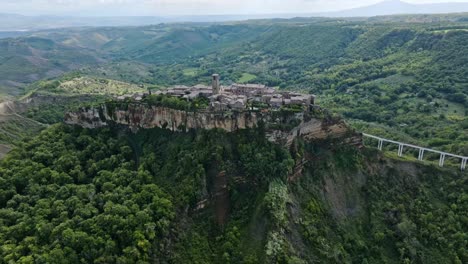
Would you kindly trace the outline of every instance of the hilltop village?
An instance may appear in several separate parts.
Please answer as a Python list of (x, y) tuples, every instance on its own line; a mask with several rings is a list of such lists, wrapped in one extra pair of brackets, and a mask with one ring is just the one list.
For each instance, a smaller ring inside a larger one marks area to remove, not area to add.
[(293, 92), (283, 91), (279, 91), (273, 88), (258, 84), (233, 84), (229, 86), (220, 86), (220, 77), (217, 73), (212, 76), (212, 86), (198, 85), (190, 87), (181, 85), (172, 87), (167, 89), (145, 94), (143, 93), (132, 95), (121, 96), (116, 99), (120, 100), (124, 100), (130, 97), (137, 101), (141, 101), (146, 96), (150, 94), (157, 95), (168, 95), (184, 99), (191, 101), (201, 97), (209, 100), (210, 109), (215, 111), (238, 110), (245, 110), (247, 106), (255, 103), (264, 105), (273, 109), (277, 109), (283, 106), (302, 106), (307, 107), (313, 105), (315, 101), (315, 96)]

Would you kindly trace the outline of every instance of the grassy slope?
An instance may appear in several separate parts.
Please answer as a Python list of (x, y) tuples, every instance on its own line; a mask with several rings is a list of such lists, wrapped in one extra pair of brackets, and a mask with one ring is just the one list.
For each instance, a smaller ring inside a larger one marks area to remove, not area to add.
[(27, 138), (33, 137), (46, 127), (46, 125), (40, 123), (25, 117), (19, 115), (15, 115), (11, 114), (5, 115), (0, 114), (0, 142), (7, 146), (15, 142), (21, 141), (22, 139)]
[(117, 95), (132, 94), (146, 91), (145, 87), (139, 87), (138, 85), (117, 81), (106, 79), (99, 79), (84, 77), (79, 77), (71, 80), (63, 81), (55, 90), (60, 93), (71, 94), (78, 94), (101, 95)]

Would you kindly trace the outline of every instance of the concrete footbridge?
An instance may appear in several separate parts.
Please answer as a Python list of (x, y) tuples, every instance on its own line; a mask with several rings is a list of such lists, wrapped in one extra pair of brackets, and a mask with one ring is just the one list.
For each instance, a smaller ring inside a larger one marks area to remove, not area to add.
[(382, 151), (384, 143), (388, 143), (398, 145), (398, 156), (402, 158), (404, 148), (410, 148), (415, 149), (419, 151), (418, 160), (422, 161), (426, 152), (435, 153), (440, 155), (439, 162), (439, 166), (442, 167), (444, 166), (444, 163), (447, 157), (452, 157), (461, 160), (461, 167), (460, 165), (461, 170), (465, 170), (467, 165), (468, 157), (464, 156), (457, 155), (441, 151), (435, 150), (414, 145), (396, 141), (383, 138), (368, 134), (363, 133), (363, 136), (377, 140), (378, 142), (377, 148)]

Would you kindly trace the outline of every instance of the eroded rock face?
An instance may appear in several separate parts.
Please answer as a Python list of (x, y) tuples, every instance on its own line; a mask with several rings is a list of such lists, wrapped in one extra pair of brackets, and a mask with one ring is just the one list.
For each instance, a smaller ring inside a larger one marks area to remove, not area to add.
[(126, 125), (134, 131), (139, 129), (160, 128), (168, 129), (172, 131), (183, 132), (192, 129), (221, 129), (231, 133), (240, 129), (255, 128), (261, 126), (265, 127), (267, 138), (271, 141), (283, 145), (290, 146), (294, 139), (299, 136), (307, 140), (320, 140), (341, 138), (348, 143), (361, 145), (361, 137), (350, 129), (343, 121), (316, 117), (306, 112), (299, 113), (279, 114), (275, 112), (246, 111), (238, 112), (212, 112), (207, 110), (194, 112), (180, 110), (164, 107), (159, 107), (136, 103), (131, 103), (122, 107), (110, 107), (105, 105), (95, 108), (83, 108), (79, 111), (67, 113), (65, 117), (65, 124), (76, 125), (87, 128), (96, 128), (103, 127), (113, 124)]

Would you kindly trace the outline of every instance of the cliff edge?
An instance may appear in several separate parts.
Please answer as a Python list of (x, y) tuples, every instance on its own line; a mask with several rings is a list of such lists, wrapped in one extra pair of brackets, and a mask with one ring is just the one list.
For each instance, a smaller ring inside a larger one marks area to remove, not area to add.
[(342, 119), (332, 116), (325, 110), (318, 107), (314, 107), (306, 111), (262, 110), (225, 111), (195, 110), (189, 111), (160, 106), (153, 106), (138, 102), (122, 102), (114, 101), (95, 107), (84, 107), (74, 112), (67, 113), (64, 119), (66, 124), (80, 126), (86, 128), (97, 128), (115, 125), (127, 126), (133, 131), (140, 129), (160, 128), (178, 132), (184, 132), (194, 129), (220, 129), (230, 133), (241, 129), (256, 128), (264, 128), (268, 139), (273, 142), (289, 146), (297, 136), (309, 141), (316, 140), (339, 139), (357, 145), (361, 145), (362, 141), (361, 135), (349, 127)]

